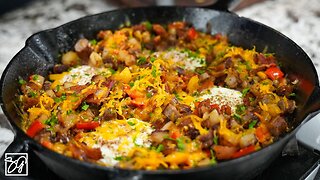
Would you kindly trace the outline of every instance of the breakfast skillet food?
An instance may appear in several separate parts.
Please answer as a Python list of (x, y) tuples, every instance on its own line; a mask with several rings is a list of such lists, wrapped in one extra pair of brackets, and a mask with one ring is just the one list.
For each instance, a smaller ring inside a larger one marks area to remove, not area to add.
[(23, 119), (22, 127), (28, 135), (50, 149), (70, 157), (99, 164), (105, 166), (147, 170), (166, 169), (184, 169), (213, 164), (230, 159), (237, 158), (256, 151), (274, 142), (292, 128), (288, 125), (290, 114), (296, 109), (294, 87), (297, 82), (288, 80), (273, 54), (262, 53), (233, 46), (229, 44), (226, 37), (220, 34), (210, 35), (198, 31), (185, 22), (174, 22), (166, 25), (152, 24), (147, 21), (137, 25), (123, 27), (116, 31), (106, 30), (98, 32), (97, 40), (79, 39), (72, 50), (61, 55), (61, 64), (56, 64), (47, 79), (37, 74), (31, 75), (28, 80), (19, 79), (21, 93), (18, 96), (17, 106)]

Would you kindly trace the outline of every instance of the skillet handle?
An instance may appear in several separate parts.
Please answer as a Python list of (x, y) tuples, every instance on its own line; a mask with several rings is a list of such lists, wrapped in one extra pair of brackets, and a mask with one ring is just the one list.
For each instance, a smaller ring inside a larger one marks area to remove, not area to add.
[(206, 8), (217, 10), (223, 11), (227, 11), (228, 12), (234, 9), (241, 1), (242, 0), (217, 0), (217, 2), (213, 4), (208, 6), (203, 6)]

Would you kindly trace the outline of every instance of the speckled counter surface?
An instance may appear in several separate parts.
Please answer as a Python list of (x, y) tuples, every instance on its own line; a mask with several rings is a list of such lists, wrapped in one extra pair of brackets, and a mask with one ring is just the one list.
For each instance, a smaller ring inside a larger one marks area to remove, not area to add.
[[(10, 60), (24, 45), (26, 39), (34, 33), (45, 29), (57, 27), (62, 24), (86, 15), (102, 12), (119, 8), (123, 6), (116, 1), (98, 0), (93, 1), (77, 0), (57, 0), (45, 1), (35, 0), (23, 7), (0, 16), (0, 75)], [(320, 0), (302, 0), (298, 1), (288, 0), (268, 0), (264, 2), (235, 12), (241, 16), (248, 17), (263, 23), (281, 32), (293, 40), (305, 50), (314, 63), (320, 75)], [(13, 134), (8, 129), (1, 110), (0, 111), (0, 156), (13, 138)]]

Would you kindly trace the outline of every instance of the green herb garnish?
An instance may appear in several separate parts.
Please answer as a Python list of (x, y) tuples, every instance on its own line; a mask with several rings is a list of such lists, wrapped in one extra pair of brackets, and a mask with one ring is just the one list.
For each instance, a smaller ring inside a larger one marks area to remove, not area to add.
[(161, 143), (156, 149), (157, 152), (160, 152), (164, 150), (164, 147)]
[(153, 63), (156, 59), (155, 57), (150, 57), (150, 61)]
[(88, 103), (87, 105), (86, 102), (84, 102), (81, 108), (83, 110), (87, 110), (89, 107)]
[(154, 65), (152, 68), (152, 72), (151, 73), (154, 78), (158, 77), (157, 76), (156, 69)]
[(26, 84), (26, 81), (22, 79), (18, 79), (20, 80), (18, 81), (20, 85)]
[(115, 74), (116, 72), (113, 68), (109, 68), (109, 71), (112, 73), (110, 74)]
[(96, 45), (97, 43), (98, 42), (94, 39), (93, 39), (89, 41), (91, 45)]
[(296, 95), (296, 93), (292, 93), (287, 96), (291, 97), (295, 97)]
[(40, 75), (33, 75), (33, 78), (31, 78), (35, 81), (38, 80), (39, 76)]
[(213, 141), (215, 145), (218, 145), (218, 136), (215, 135), (213, 138)]
[(248, 128), (249, 126), (249, 129), (255, 128), (254, 127), (257, 123), (258, 121), (257, 120), (253, 120), (249, 125)]
[(182, 138), (178, 138), (176, 139), (177, 143), (177, 146), (180, 151), (183, 151), (185, 149), (185, 145)]
[(152, 24), (148, 21), (147, 21), (143, 22), (143, 23), (148, 31), (151, 31), (152, 29)]
[(137, 65), (141, 65), (145, 63), (146, 63), (147, 60), (146, 57), (140, 57), (137, 62), (139, 64)]
[(45, 121), (45, 124), (52, 126), (51, 127), (59, 123), (58, 122), (57, 116), (54, 115), (53, 114), (50, 118)]
[(246, 95), (250, 90), (250, 88), (246, 88), (242, 90), (242, 97), (246, 96)]
[(152, 93), (148, 93), (146, 94), (147, 98), (151, 98), (152, 97)]
[(136, 124), (134, 122), (128, 121), (127, 122), (130, 126), (134, 126)]
[(129, 86), (132, 88), (134, 86), (134, 82), (129, 82)]

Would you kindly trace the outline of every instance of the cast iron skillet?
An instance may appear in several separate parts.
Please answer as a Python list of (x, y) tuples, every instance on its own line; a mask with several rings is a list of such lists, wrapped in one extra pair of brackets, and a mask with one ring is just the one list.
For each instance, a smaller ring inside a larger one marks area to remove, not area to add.
[[(150, 7), (146, 8), (123, 9), (99, 14), (82, 18), (53, 29), (47, 30), (33, 35), (26, 42), (26, 46), (10, 61), (1, 78), (1, 105), (5, 114), (15, 131), (15, 139), (6, 152), (18, 151), (28, 147), (55, 173), (65, 179), (188, 179), (249, 179), (260, 173), (269, 166), (271, 162), (277, 158), (286, 144), (295, 134), (300, 126), (316, 114), (320, 107), (320, 95), (319, 80), (315, 68), (306, 53), (292, 41), (280, 33), (260, 23), (226, 12), (215, 10), (199, 8), (173, 7)], [(19, 77), (26, 78), (31, 74), (37, 73), (46, 76), (58, 59), (60, 53), (71, 49), (79, 37), (95, 38), (97, 31), (104, 29), (116, 29), (122, 24), (129, 21), (133, 25), (149, 19), (153, 23), (161, 23), (166, 24), (173, 21), (186, 21), (192, 23), (198, 30), (216, 33), (221, 32), (227, 36), (232, 44), (250, 49), (255, 46), (257, 51), (262, 51), (266, 48), (268, 52), (274, 52), (281, 63), (285, 72), (289, 74), (289, 78), (296, 78), (300, 81), (297, 92), (297, 101), (298, 107), (290, 123), (294, 127), (293, 131), (283, 137), (278, 141), (252, 154), (236, 159), (220, 163), (216, 165), (185, 170), (163, 170), (153, 171), (131, 170), (103, 167), (93, 164), (72, 159), (49, 150), (43, 147), (25, 134), (19, 127), (20, 120), (13, 105), (14, 96), (19, 86), (17, 82)], [(1, 163), (3, 172), (3, 157)]]

